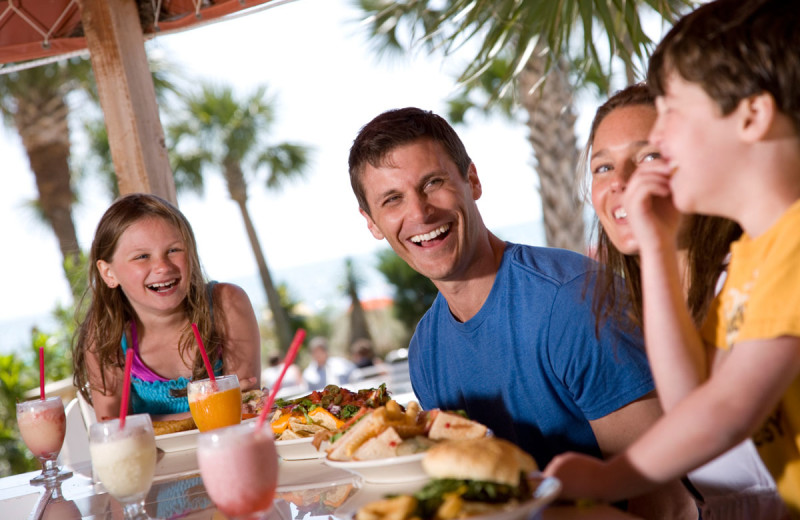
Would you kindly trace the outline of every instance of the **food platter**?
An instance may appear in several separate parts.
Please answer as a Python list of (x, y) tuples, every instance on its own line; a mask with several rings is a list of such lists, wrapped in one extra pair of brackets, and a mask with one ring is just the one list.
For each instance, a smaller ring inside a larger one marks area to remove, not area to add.
[[(485, 514), (466, 517), (470, 520), (525, 520), (540, 512), (557, 498), (561, 488), (560, 481), (552, 477), (544, 477), (538, 472), (531, 476), (533, 490), (530, 498), (508, 509), (495, 511)], [(354, 518), (359, 508), (370, 502), (382, 499), (389, 495), (406, 494), (412, 494), (419, 490), (426, 484), (426, 480), (411, 482), (398, 485), (386, 483), (380, 484), (372, 484), (367, 488), (363, 488), (339, 508), (334, 514), (340, 518)]]
[(426, 453), (422, 452), (413, 454), (372, 460), (358, 461), (340, 461), (325, 459), (324, 463), (332, 467), (346, 470), (359, 475), (367, 482), (376, 483), (398, 483), (424, 480), (428, 478), (422, 467), (421, 463)]
[(275, 445), (279, 456), (285, 460), (298, 460), (317, 459), (325, 457), (326, 453), (324, 449), (317, 450), (312, 444), (313, 436), (304, 438), (287, 440), (276, 440)]

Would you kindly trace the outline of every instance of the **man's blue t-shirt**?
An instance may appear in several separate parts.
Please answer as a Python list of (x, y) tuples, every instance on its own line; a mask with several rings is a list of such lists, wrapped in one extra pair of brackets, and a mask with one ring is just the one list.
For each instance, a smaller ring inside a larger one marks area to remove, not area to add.
[(440, 294), (418, 325), (409, 348), (410, 372), (413, 389), (423, 409), (465, 410), (469, 417), (486, 425), (498, 436), (512, 441), (533, 455), (540, 467), (544, 467), (554, 456), (566, 451), (578, 451), (600, 457), (600, 452), (588, 420), (599, 419), (655, 389), (640, 336), (623, 332), (609, 321), (601, 327), (598, 342), (591, 305), (592, 285), (598, 265), (591, 260), (571, 251), (507, 243), (492, 290), (479, 312), (465, 323), (458, 322), (450, 312), (446, 301)]

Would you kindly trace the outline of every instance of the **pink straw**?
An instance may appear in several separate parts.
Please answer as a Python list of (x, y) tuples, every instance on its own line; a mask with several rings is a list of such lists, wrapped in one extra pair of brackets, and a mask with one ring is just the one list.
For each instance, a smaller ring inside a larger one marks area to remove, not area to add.
[(40, 388), (40, 399), (45, 401), (45, 381), (44, 358), (44, 347), (40, 345), (39, 350), (39, 356)]
[(298, 329), (295, 335), (289, 350), (285, 358), (282, 370), (269, 394), (267, 402), (265, 406), (260, 413), (256, 428), (259, 429), (262, 427), (266, 417), (274, 402), (277, 393), (281, 386), (285, 373), (294, 360), (299, 349), (306, 335), (305, 329)]
[(126, 352), (126, 356), (124, 372), (123, 390), (120, 408), (119, 421), (120, 429), (124, 428), (128, 407), (130, 388), (131, 371), (133, 356), (133, 348), (128, 348)]
[(203, 360), (209, 376), (213, 388), (216, 388), (216, 384), (214, 375), (212, 367), (205, 348), (204, 344), (202, 340), (196, 323), (192, 323), (191, 325)]

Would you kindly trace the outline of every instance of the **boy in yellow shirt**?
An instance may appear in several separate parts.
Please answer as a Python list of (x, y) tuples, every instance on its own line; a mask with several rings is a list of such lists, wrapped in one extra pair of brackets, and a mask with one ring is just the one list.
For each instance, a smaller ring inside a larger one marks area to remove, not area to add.
[[(556, 457), (545, 470), (563, 480), (565, 497), (616, 500), (632, 497), (689, 472), (751, 436), (793, 517), (800, 518), (800, 95), (800, 11), (795, 0), (718, 0), (704, 5), (680, 20), (660, 43), (649, 63), (648, 81), (657, 96), (658, 119), (649, 138), (661, 151), (663, 159), (642, 164), (627, 185), (624, 204), (641, 256), (646, 348), (665, 416), (623, 453), (606, 462), (574, 453)], [(746, 234), (732, 246), (727, 279), (700, 332), (693, 325), (686, 307), (675, 252), (679, 212), (725, 216), (740, 223)], [(713, 360), (704, 355), (704, 342), (720, 347)]]

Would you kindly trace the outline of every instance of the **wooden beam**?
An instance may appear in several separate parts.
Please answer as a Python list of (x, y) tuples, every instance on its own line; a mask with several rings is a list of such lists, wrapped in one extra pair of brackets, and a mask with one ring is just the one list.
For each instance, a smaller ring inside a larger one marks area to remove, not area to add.
[(163, 129), (160, 122), (154, 87), (145, 52), (143, 34), (137, 10), (137, 3), (133, 0), (80, 0), (81, 16), (107, 129), (112, 157), (121, 193), (149, 192), (176, 203), (175, 186), (166, 150)]

